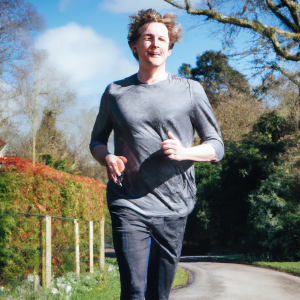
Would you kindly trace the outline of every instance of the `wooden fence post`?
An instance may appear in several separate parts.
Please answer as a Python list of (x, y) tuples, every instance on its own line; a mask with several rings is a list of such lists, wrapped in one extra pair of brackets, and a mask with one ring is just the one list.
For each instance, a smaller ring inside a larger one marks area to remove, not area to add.
[(52, 259), (51, 239), (51, 216), (46, 216), (46, 288), (51, 288), (51, 263)]
[(90, 260), (90, 273), (93, 273), (93, 221), (89, 221), (89, 244)]
[(103, 214), (101, 215), (100, 224), (100, 270), (103, 271), (104, 271), (105, 267), (105, 242), (104, 233), (105, 219), (105, 215)]
[(44, 217), (42, 218), (40, 218), (40, 222), (41, 238), (41, 248), (42, 254), (41, 252), (42, 265), (41, 282), (43, 287), (46, 287), (46, 256), (45, 241), (46, 237), (45, 230), (45, 221)]
[(76, 272), (79, 276), (80, 272), (80, 263), (79, 246), (79, 233), (78, 220), (74, 220), (75, 232), (75, 258), (76, 268)]

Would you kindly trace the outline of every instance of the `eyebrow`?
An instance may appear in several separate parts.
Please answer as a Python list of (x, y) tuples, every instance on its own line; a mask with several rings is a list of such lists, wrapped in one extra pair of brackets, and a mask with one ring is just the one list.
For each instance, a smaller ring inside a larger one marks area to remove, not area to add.
[[(149, 34), (151, 33), (142, 35), (143, 37), (148, 36), (154, 36), (154, 34)], [(159, 37), (167, 38), (165, 37), (167, 36), (162, 35), (160, 36)]]

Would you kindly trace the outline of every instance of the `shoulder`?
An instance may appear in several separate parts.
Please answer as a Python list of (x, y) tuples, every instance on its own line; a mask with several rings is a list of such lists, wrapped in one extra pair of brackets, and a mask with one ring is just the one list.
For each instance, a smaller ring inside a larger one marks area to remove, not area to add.
[(178, 85), (182, 85), (189, 86), (190, 85), (189, 81), (191, 80), (177, 75), (175, 75), (171, 73), (169, 73), (170, 79), (171, 82), (177, 85), (180, 84)]
[(190, 90), (191, 96), (194, 96), (194, 94), (204, 93), (205, 94), (204, 90), (201, 84), (197, 81), (196, 80), (190, 79), (176, 75), (169, 73), (171, 77), (171, 81), (178, 86), (185, 86), (189, 88)]
[(112, 82), (113, 83), (109, 84), (105, 90), (105, 93), (111, 94), (112, 95), (124, 92), (129, 89), (134, 85), (137, 85), (136, 78), (135, 80), (136, 74), (134, 74), (130, 76), (120, 80)]

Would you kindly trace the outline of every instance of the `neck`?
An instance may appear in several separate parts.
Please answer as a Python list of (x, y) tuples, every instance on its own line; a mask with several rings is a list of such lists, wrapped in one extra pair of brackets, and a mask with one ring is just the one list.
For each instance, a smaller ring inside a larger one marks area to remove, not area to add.
[(139, 80), (146, 84), (153, 84), (162, 81), (166, 79), (168, 75), (165, 70), (165, 64), (158, 67), (153, 68), (149, 69), (151, 70), (143, 68), (140, 64), (139, 70), (137, 75), (138, 75)]

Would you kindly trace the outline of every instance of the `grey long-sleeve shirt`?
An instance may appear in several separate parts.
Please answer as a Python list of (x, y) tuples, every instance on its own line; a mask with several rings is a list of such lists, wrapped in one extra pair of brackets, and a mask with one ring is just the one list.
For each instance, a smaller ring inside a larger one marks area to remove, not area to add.
[(217, 155), (217, 161), (221, 160), (224, 154), (224, 148), (220, 130), (207, 97), (202, 87), (198, 82), (173, 75), (168, 72), (168, 79), (148, 86), (137, 79), (137, 74), (111, 84), (107, 87), (102, 97), (99, 112), (92, 133), (90, 149), (97, 145), (106, 145), (110, 134), (114, 130), (115, 155), (127, 157), (128, 162), (123, 175), (122, 188), (110, 179), (107, 185), (107, 201), (109, 207), (116, 205), (130, 208), (139, 213), (146, 216), (168, 216), (173, 215), (184, 216), (190, 213), (195, 203), (196, 188), (193, 161), (172, 161), (163, 152), (161, 142), (168, 139), (167, 132), (171, 131), (184, 147), (191, 147), (193, 142), (195, 129), (203, 142), (213, 146)]

